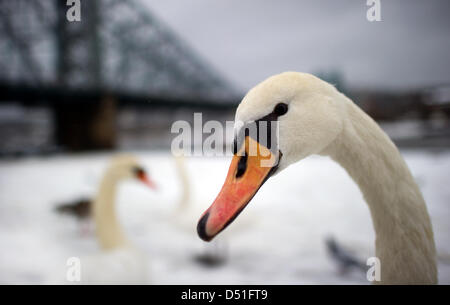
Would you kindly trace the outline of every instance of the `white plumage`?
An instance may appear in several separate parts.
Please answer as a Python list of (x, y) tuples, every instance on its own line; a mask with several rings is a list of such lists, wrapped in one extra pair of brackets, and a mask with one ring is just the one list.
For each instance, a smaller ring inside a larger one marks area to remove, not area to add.
[(436, 253), (431, 221), (422, 195), (399, 151), (389, 138), (370, 117), (333, 86), (309, 74), (293, 72), (287, 72), (271, 77), (251, 89), (241, 102), (236, 113), (236, 120), (246, 122), (255, 121), (272, 112), (278, 103), (287, 103), (289, 108), (286, 114), (279, 117), (279, 149), (282, 153), (277, 173), (294, 163), (314, 154), (329, 156), (343, 167), (359, 186), (369, 207), (376, 235), (376, 256), (381, 260), (381, 283), (390, 284), (418, 284), (437, 283)]

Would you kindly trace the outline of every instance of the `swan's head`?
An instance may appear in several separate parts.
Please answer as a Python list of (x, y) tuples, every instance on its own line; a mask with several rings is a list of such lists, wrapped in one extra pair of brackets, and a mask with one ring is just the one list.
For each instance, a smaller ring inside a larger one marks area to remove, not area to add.
[(108, 169), (107, 174), (113, 179), (117, 181), (125, 180), (130, 179), (137, 179), (153, 189), (157, 188), (156, 187), (155, 183), (151, 180), (148, 174), (143, 167), (133, 155), (118, 155), (112, 158), (111, 162)]
[(233, 221), (244, 208), (262, 185), (271, 175), (312, 154), (320, 154), (335, 140), (343, 128), (342, 95), (331, 85), (310, 74), (291, 72), (286, 72), (271, 77), (262, 82), (249, 91), (240, 104), (236, 112), (236, 127), (235, 154), (231, 163), (225, 183), (216, 199), (209, 209), (204, 213), (198, 224), (197, 229), (200, 237), (204, 240), (209, 241)]

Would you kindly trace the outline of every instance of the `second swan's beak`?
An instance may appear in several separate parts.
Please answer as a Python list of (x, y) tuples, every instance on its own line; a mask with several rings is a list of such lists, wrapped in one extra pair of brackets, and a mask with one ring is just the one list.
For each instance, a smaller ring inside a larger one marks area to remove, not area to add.
[(156, 185), (148, 176), (144, 170), (140, 170), (137, 174), (137, 178), (142, 182), (152, 189), (156, 190), (157, 189)]
[(246, 206), (262, 185), (276, 169), (281, 152), (274, 153), (266, 147), (250, 137), (247, 136), (239, 152), (234, 155), (224, 184), (220, 192), (215, 200), (212, 204), (204, 213), (198, 223), (197, 230), (199, 237), (205, 241), (209, 241), (231, 223)]

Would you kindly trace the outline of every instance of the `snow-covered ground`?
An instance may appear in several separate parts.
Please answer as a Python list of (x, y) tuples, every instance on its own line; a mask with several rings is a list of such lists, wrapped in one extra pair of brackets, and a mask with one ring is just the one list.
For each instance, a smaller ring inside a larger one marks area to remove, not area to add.
[[(209, 249), (196, 235), (196, 222), (202, 211), (208, 207), (217, 194), (225, 178), (230, 158), (190, 158), (186, 161), (193, 191), (191, 195), (195, 204), (189, 213), (177, 215), (176, 209), (181, 190), (173, 159), (169, 153), (136, 153), (160, 188), (154, 192), (133, 181), (123, 183), (118, 194), (117, 204), (121, 221), (134, 245), (142, 250), (148, 258), (151, 283), (164, 284), (342, 284), (350, 283), (367, 284), (365, 274), (357, 270), (342, 276), (327, 253), (324, 240), (331, 235), (362, 260), (374, 255), (374, 234), (368, 209), (357, 187), (339, 166), (326, 158), (312, 157), (292, 166), (268, 181), (257, 194), (247, 208), (220, 238), (218, 248), (227, 253), (228, 261), (219, 267), (204, 267), (193, 258)], [(32, 158), (0, 162), (0, 283), (65, 283), (67, 258), (94, 255), (100, 251), (93, 235), (82, 234), (78, 223), (73, 218), (56, 214), (53, 209), (58, 203), (93, 194), (111, 154), (66, 155), (44, 158)], [(402, 151), (424, 194), (432, 218), (439, 256), (439, 273), (440, 283), (450, 284), (450, 190), (448, 183), (450, 168), (450, 152), (435, 153), (423, 150)]]

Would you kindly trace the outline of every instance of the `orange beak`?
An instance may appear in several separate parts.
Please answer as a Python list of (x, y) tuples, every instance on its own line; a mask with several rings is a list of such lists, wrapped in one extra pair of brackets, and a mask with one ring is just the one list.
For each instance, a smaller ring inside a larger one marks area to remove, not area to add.
[(143, 171), (138, 174), (138, 179), (152, 189), (156, 190), (157, 189), (156, 185), (147, 175), (144, 171)]
[(250, 201), (262, 185), (276, 169), (281, 152), (273, 153), (266, 147), (247, 135), (245, 136), (245, 143), (237, 154), (234, 155), (224, 184), (220, 192), (215, 200), (212, 204), (203, 214), (198, 223), (197, 230), (199, 237), (205, 241), (209, 241), (228, 226), (242, 211)]

